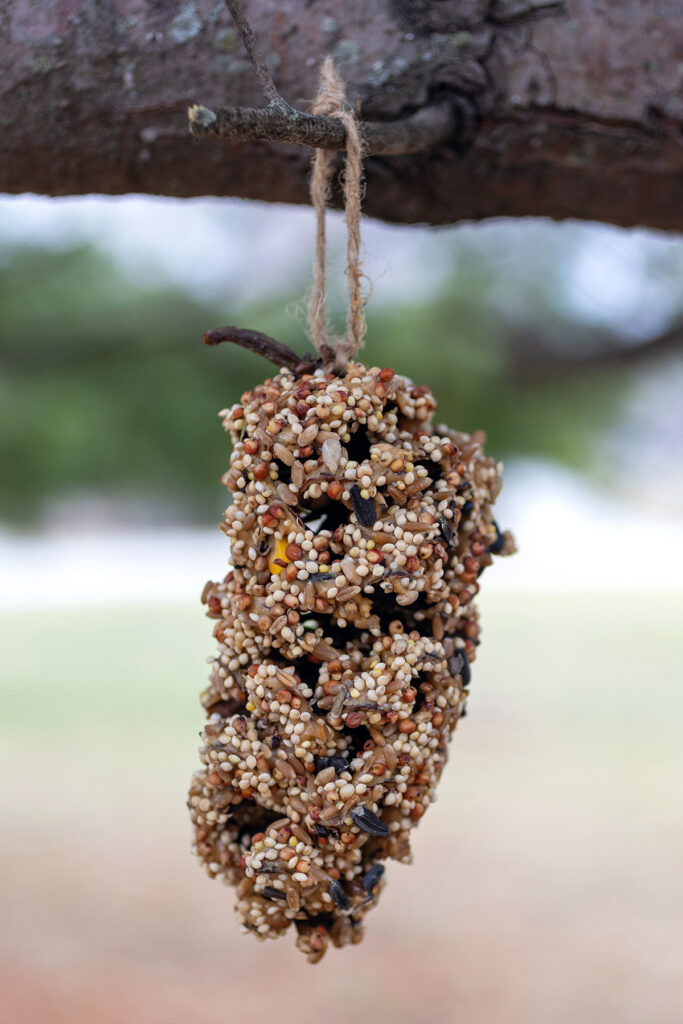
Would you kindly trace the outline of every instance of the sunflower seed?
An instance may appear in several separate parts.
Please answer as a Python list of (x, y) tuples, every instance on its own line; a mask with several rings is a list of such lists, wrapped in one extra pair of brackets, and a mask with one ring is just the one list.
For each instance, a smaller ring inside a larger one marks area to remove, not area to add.
[(454, 656), (449, 659), (448, 664), (449, 673), (453, 676), (461, 675), (462, 683), (465, 688), (469, 685), (471, 678), (471, 672), (469, 662), (466, 654), (463, 648), (458, 648)]
[(363, 887), (368, 894), (370, 894), (372, 890), (378, 883), (382, 877), (385, 870), (384, 865), (377, 863), (371, 867), (362, 880)]
[(373, 526), (378, 517), (374, 501), (370, 498), (362, 498), (358, 485), (354, 483), (350, 489), (350, 493), (356, 517), (360, 525), (367, 527)]
[(500, 554), (503, 549), (505, 542), (505, 538), (498, 524), (494, 519), (493, 524), (496, 531), (496, 538), (487, 548), (488, 552), (492, 554)]
[(385, 836), (389, 834), (389, 827), (375, 814), (362, 804), (350, 811), (353, 822), (363, 831), (372, 836)]
[(266, 886), (262, 891), (263, 896), (269, 899), (287, 900), (287, 895), (283, 891), (270, 886)]
[(334, 879), (330, 881), (329, 889), (330, 895), (337, 906), (344, 910), (347, 910), (351, 907), (346, 893), (341, 883), (338, 880)]
[(443, 517), (439, 517), (438, 523), (441, 534), (443, 538), (449, 546), (453, 545), (455, 540), (455, 536), (447, 520)]
[(336, 577), (332, 576), (328, 573), (320, 572), (314, 572), (309, 575), (309, 582), (319, 582), (324, 581), (328, 583), (334, 583)]

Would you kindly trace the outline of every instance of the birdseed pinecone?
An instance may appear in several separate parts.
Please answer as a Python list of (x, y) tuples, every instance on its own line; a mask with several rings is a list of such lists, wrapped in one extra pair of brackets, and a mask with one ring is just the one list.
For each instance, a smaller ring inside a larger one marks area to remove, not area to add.
[(238, 919), (259, 938), (278, 937), (294, 924), (298, 947), (315, 963), (331, 942), (338, 947), (362, 940), (364, 914), (376, 904), (384, 882), (384, 860), (410, 861), (410, 833), (429, 806), (447, 757), (449, 739), (464, 711), (479, 632), (475, 598), (481, 573), (495, 555), (514, 551), (512, 536), (499, 530), (490, 509), (501, 488), (500, 466), (482, 452), (483, 434), (466, 435), (431, 423), (436, 404), (428, 387), (415, 385), (393, 371), (350, 362), (344, 374), (284, 369), (220, 414), (234, 442), (229, 472), (223, 480), (234, 495), (221, 526), (231, 543), (232, 568), (221, 583), (207, 583), (203, 596), (220, 647), (202, 700), (208, 715), (199, 752), (203, 767), (193, 778), (189, 802), (198, 855), (210, 875), (236, 887)]

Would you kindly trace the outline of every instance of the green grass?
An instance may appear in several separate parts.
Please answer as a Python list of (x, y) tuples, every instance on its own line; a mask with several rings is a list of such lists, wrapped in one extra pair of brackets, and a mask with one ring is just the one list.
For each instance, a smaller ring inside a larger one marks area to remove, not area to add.
[(201, 727), (202, 715), (196, 697), (208, 670), (204, 660), (213, 648), (210, 624), (203, 618), (201, 608), (170, 607), (162, 609), (144, 606), (137, 608), (54, 610), (42, 615), (20, 613), (0, 616), (0, 648), (3, 666), (1, 690), (4, 711), (1, 729), (6, 739), (22, 742), (29, 736), (53, 747), (90, 748), (95, 744), (112, 752), (142, 743), (168, 743), (187, 735), (187, 730)]

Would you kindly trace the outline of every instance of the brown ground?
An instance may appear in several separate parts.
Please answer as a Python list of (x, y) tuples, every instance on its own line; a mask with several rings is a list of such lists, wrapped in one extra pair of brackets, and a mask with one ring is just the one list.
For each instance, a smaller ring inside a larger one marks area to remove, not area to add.
[(208, 1024), (225, 1021), (339, 1024), (369, 1019), (380, 1024), (577, 1024), (680, 1024), (683, 1014), (681, 977), (683, 889), (682, 782), (680, 658), (682, 598), (659, 598), (644, 607), (633, 598), (494, 596), (485, 607), (485, 642), (475, 669), (469, 717), (460, 725), (440, 796), (415, 835), (415, 866), (389, 865), (387, 888), (362, 946), (332, 952), (312, 968), (287, 940), (262, 944), (240, 934), (231, 914), (231, 894), (206, 878), (188, 854), (189, 831), (183, 804), (200, 718), (195, 702), (210, 630), (196, 609), (51, 614), (40, 624), (26, 615), (0, 619), (7, 702), (0, 781), (4, 835), (0, 859), (0, 908), (7, 923), (0, 936), (0, 984), (7, 1021), (35, 1024)]

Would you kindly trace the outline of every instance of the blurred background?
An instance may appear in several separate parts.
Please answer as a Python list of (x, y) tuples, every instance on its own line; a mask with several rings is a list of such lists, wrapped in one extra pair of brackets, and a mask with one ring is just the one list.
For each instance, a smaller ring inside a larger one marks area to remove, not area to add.
[[(0, 983), (9, 1020), (66, 1024), (203, 1024), (237, 1014), (246, 1022), (291, 1024), (313, 1015), (329, 1024), (370, 1017), (379, 1024), (573, 1024), (577, 1019), (636, 1024), (681, 1024), (683, 777), (681, 658), (683, 654), (683, 239), (587, 224), (510, 220), (436, 230), (365, 223), (366, 272), (372, 284), (365, 357), (432, 386), (444, 421), (462, 430), (487, 429), (489, 450), (506, 464), (498, 519), (517, 536), (520, 553), (486, 572), (481, 599), (484, 639), (476, 662), (468, 718), (459, 726), (437, 803), (416, 832), (414, 866), (388, 865), (388, 885), (360, 946), (332, 952), (311, 968), (288, 940), (264, 944), (240, 935), (232, 914), (232, 893), (207, 880), (191, 857), (185, 799), (202, 721), (198, 700), (214, 643), (198, 599), (205, 580), (226, 574), (227, 546), (216, 526), (228, 499), (219, 482), (230, 452), (216, 414), (269, 371), (267, 364), (240, 350), (206, 349), (200, 333), (226, 323), (254, 327), (306, 351), (304, 315), (313, 233), (311, 210), (223, 200), (0, 198), (0, 619), (1, 734)], [(340, 325), (343, 314), (344, 225), (330, 217), (331, 306)]]

